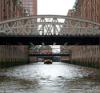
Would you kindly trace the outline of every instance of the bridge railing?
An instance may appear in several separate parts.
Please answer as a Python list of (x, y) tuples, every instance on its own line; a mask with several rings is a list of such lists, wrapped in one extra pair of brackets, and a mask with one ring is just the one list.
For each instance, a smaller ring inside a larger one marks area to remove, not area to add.
[(78, 36), (83, 35), (94, 36), (98, 36), (99, 34), (99, 25), (98, 23), (87, 20), (80, 19), (68, 17), (66, 16), (50, 15), (36, 15), (38, 16), (33, 16), (21, 18), (14, 19), (1, 22), (0, 23), (0, 34), (1, 36), (8, 35), (33, 35), (31, 36), (38, 35), (62, 35), (71, 36), (69, 35), (75, 36), (73, 35)]

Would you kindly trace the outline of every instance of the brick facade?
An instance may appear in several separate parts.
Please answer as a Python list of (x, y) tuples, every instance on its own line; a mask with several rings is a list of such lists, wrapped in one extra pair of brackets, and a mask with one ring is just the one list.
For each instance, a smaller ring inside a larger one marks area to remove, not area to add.
[[(75, 45), (73, 46), (61, 46), (61, 52), (66, 52), (64, 51), (71, 50), (72, 52), (72, 61), (75, 61), (74, 63), (75, 65), (75, 62), (78, 64), (85, 65), (83, 64), (87, 65), (85, 64), (92, 65), (92, 63), (94, 67), (98, 67), (99, 65), (98, 66), (99, 62), (99, 56), (98, 56), (99, 54), (98, 49), (99, 51), (99, 47), (98, 45), (96, 46), (81, 46)], [(67, 16), (75, 17), (80, 18), (81, 18), (93, 21), (99, 23), (99, 0), (76, 0), (76, 2), (74, 8), (69, 10)], [(61, 60), (64, 60), (66, 58), (68, 57), (63, 58), (65, 57), (61, 57)]]
[(37, 0), (0, 0), (0, 21), (4, 21), (5, 20), (14, 18), (18, 17), (27, 16), (25, 14), (25, 10), (29, 10), (29, 12), (30, 10), (29, 15), (37, 15)]
[[(88, 19), (89, 20), (94, 21), (99, 23), (99, 0), (76, 0), (75, 7), (74, 5), (74, 10), (72, 12), (72, 16), (80, 18)], [(70, 10), (69, 9), (69, 11), (70, 11)]]
[(14, 10), (15, 8), (13, 4), (12, 0), (0, 0), (0, 21), (1, 21), (14, 17)]
[(28, 15), (37, 15), (37, 0), (21, 0), (23, 7), (24, 8), (26, 13), (28, 13)]

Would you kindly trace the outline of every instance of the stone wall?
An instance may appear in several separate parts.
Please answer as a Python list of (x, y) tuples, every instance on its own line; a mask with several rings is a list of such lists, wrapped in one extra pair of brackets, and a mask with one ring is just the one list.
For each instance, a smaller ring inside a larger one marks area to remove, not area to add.
[(80, 65), (94, 67), (99, 67), (99, 46), (94, 45), (92, 46), (80, 46), (77, 45), (73, 46), (67, 46), (66, 45), (65, 50), (71, 50), (72, 51), (72, 55), (71, 62), (69, 63)]
[(77, 49), (73, 49), (72, 56), (72, 61), (76, 62), (75, 63), (76, 65), (78, 60), (78, 64), (87, 65), (85, 66), (99, 67), (99, 46), (77, 46)]
[(24, 46), (20, 45), (19, 46), (15, 45), (14, 46), (12, 45), (13, 46), (5, 45), (0, 45), (0, 66), (10, 66), (24, 64), (28, 62), (28, 46)]

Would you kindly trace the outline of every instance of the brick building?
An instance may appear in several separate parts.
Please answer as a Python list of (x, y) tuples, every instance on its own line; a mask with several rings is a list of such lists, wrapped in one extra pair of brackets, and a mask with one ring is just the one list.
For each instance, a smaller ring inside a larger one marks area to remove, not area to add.
[(37, 0), (21, 0), (23, 8), (24, 8), (24, 11), (27, 16), (33, 15), (37, 15)]
[(14, 18), (19, 17), (33, 15), (37, 15), (37, 0), (0, 0), (0, 21), (1, 21)]
[(67, 14), (67, 16), (72, 17), (74, 17), (75, 13), (74, 15), (75, 12), (74, 9), (70, 9)]
[(14, 11), (15, 7), (12, 0), (0, 0), (0, 21), (1, 21), (14, 17)]
[(23, 15), (23, 11), (22, 13), (23, 10), (23, 7), (20, 6), (19, 1), (20, 0), (0, 0), (0, 21), (1, 21), (14, 18), (17, 17), (19, 17)]
[(74, 15), (72, 16), (86, 19), (93, 21), (100, 23), (99, 22), (99, 0), (76, 0), (76, 2), (74, 8)]

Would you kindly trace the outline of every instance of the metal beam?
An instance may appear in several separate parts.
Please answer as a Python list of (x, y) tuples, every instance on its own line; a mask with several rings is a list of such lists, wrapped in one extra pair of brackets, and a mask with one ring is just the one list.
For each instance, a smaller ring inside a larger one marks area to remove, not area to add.
[(60, 54), (29, 54), (29, 56), (70, 56), (72, 54), (70, 53), (62, 54), (58, 53)]
[(30, 43), (30, 42), (34, 44), (35, 45), (41, 45), (43, 43), (46, 45), (54, 45), (52, 44), (56, 42), (56, 45), (64, 45), (67, 41), (67, 45), (99, 45), (99, 35), (98, 37), (86, 36), (56, 36), (52, 35), (54, 36), (12, 36), (2, 37), (4, 36), (0, 37), (0, 45), (9, 45), (7, 44), (12, 45), (17, 45), (21, 43), (21, 44), (25, 45), (29, 45)]

